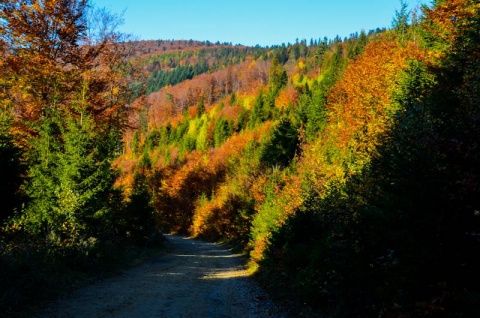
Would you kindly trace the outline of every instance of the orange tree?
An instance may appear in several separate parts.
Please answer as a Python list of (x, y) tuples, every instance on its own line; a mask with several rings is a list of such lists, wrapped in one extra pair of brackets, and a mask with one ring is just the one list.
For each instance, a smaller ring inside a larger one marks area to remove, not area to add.
[(86, 109), (97, 121), (110, 122), (117, 122), (124, 118), (120, 115), (126, 111), (129, 105), (126, 93), (126, 70), (129, 66), (126, 59), (126, 47), (116, 43), (124, 38), (112, 29), (117, 23), (114, 17), (103, 11), (91, 11), (87, 0), (55, 0), (41, 1), (5, 0), (0, 5), (0, 47), (2, 55), (2, 65), (0, 76), (2, 80), (3, 106), (13, 107), (17, 125), (24, 129), (28, 122), (36, 122), (47, 108), (67, 109), (69, 113), (78, 113), (73, 101), (81, 99), (86, 102)]

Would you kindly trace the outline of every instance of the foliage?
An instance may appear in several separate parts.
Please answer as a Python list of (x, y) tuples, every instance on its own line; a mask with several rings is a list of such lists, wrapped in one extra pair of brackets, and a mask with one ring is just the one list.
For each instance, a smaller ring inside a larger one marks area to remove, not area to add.
[(104, 11), (92, 12), (96, 20), (108, 25), (97, 24), (102, 31), (97, 35), (92, 23), (87, 19), (89, 5), (87, 0), (24, 1), (8, 0), (0, 3), (0, 42), (6, 46), (0, 76), (5, 81), (4, 88), (8, 94), (7, 98), (16, 109), (15, 125), (21, 126), (22, 132), (29, 131), (25, 123), (39, 120), (42, 116), (45, 108), (51, 107), (64, 109), (72, 113), (76, 112), (74, 104), (80, 91), (89, 94), (82, 97), (88, 99), (87, 110), (96, 120), (117, 125), (125, 122), (124, 114), (128, 111), (130, 74), (135, 73), (126, 60), (126, 49), (114, 43), (125, 39), (111, 28), (117, 23), (111, 15)]
[[(344, 39), (297, 40), (294, 44), (255, 49), (208, 43), (158, 42), (145, 44), (134, 62), (150, 73), (149, 96), (134, 103), (140, 110), (128, 118), (132, 128), (124, 131), (124, 150), (119, 150), (120, 121), (104, 120), (106, 115), (124, 120), (122, 108), (130, 100), (124, 96), (115, 99), (119, 91), (127, 92), (126, 81), (112, 75), (113, 82), (102, 82), (114, 72), (106, 64), (106, 75), (99, 71), (102, 67), (84, 68), (85, 52), (72, 50), (83, 62), (67, 68), (26, 50), (26, 46), (13, 47), (2, 71), (2, 107), (33, 111), (27, 139), (16, 140), (15, 129), (2, 130), (2, 150), (13, 154), (12, 164), (19, 169), (23, 154), (16, 148), (24, 142), (28, 160), (25, 207), (10, 224), (8, 235), (21, 233), (48, 243), (52, 251), (81, 250), (87, 243), (89, 252), (109, 240), (119, 239), (136, 244), (151, 244), (156, 229), (238, 242), (248, 253), (251, 265), (277, 295), (312, 308), (313, 315), (339, 317), (478, 316), (478, 253), (479, 249), (478, 132), (478, 51), (479, 7), (474, 0), (437, 1), (420, 16), (402, 1), (390, 30), (362, 31)], [(47, 61), (45, 70), (32, 67), (15, 74), (14, 61), (24, 57)], [(45, 81), (45, 95), (35, 93), (38, 77)], [(2, 33), (2, 46), (12, 42), (14, 33)], [(122, 185), (126, 201), (112, 183), (117, 176), (116, 185)], [(118, 176), (110, 167), (115, 156), (115, 165), (121, 170)], [(84, 25), (76, 19), (79, 35)], [(118, 66), (123, 72), (130, 67), (122, 63)], [(16, 184), (9, 191), (19, 192)], [(23, 172), (13, 169), (18, 178)]]
[(115, 175), (109, 166), (118, 147), (115, 143), (116, 135), (111, 133), (95, 134), (96, 127), (90, 116), (84, 115), (79, 119), (74, 119), (68, 115), (52, 114), (41, 119), (41, 126), (39, 130), (39, 137), (32, 141), (33, 148), (29, 164), (29, 179), (25, 188), (30, 201), (20, 221), (31, 233), (42, 236), (52, 244), (67, 245), (74, 244), (91, 237), (105, 237), (108, 226), (102, 225), (102, 220), (109, 220), (111, 211), (110, 211), (112, 186)]
[(270, 166), (274, 166), (277, 165), (283, 167), (288, 166), (293, 159), (299, 149), (299, 140), (298, 127), (295, 127), (288, 118), (285, 117), (281, 119), (272, 132), (269, 140), (265, 142), (262, 154), (261, 161)]
[[(2, 200), (0, 238), (0, 304), (2, 313), (15, 314), (22, 308), (56, 295), (58, 291), (76, 282), (80, 276), (102, 271), (120, 260), (119, 256), (125, 255), (132, 244), (144, 244), (156, 230), (145, 206), (141, 204), (145, 190), (138, 184), (126, 205), (122, 190), (113, 186), (118, 173), (112, 169), (112, 161), (121, 154), (121, 136), (132, 107), (132, 77), (138, 73), (127, 60), (127, 45), (118, 44), (126, 38), (115, 30), (119, 19), (104, 10), (92, 11), (88, 1), (80, 0), (24, 1), (8, 0), (0, 2), (0, 117), (0, 181)], [(96, 20), (94, 25), (89, 19), (90, 15)], [(125, 253), (118, 251), (121, 245)]]
[[(381, 95), (371, 115), (378, 116), (369, 128), (369, 119), (358, 113), (369, 108), (362, 101), (363, 94), (375, 94), (368, 88), (377, 86), (375, 78), (368, 77), (368, 84), (362, 84), (365, 76), (354, 76), (353, 87), (362, 87), (355, 94), (344, 91), (337, 95), (355, 68), (368, 61), (361, 59), (380, 58), (382, 53), (369, 54), (372, 46), (350, 67), (332, 91), (329, 123), (322, 138), (298, 165), (299, 172), (304, 173), (308, 184), (303, 193), (303, 201), (292, 216), (274, 228), (262, 255), (253, 254), (260, 262), (260, 273), (268, 278), (270, 286), (289, 299), (298, 297), (303, 304), (318, 307), (317, 313), (342, 317), (371, 316), (478, 316), (478, 279), (474, 269), (479, 265), (475, 257), (480, 247), (475, 234), (479, 228), (477, 211), (478, 201), (476, 150), (473, 140), (478, 139), (477, 110), (478, 92), (472, 74), (479, 74), (474, 52), (478, 51), (478, 42), (473, 30), (478, 28), (478, 6), (468, 1), (443, 1), (427, 13), (426, 30), (442, 31), (451, 35), (442, 39), (443, 43), (430, 45), (429, 60), (406, 45), (411, 62), (399, 64), (404, 71), (392, 73), (398, 86), (380, 90), (392, 96), (385, 101), (386, 110), (381, 110)], [(453, 12), (460, 18), (458, 24), (450, 24)], [(275, 203), (288, 196), (281, 191), (276, 197)], [(356, 116), (362, 129), (354, 133)], [(355, 109), (347, 108), (353, 96), (355, 100)], [(362, 141), (367, 141), (368, 148), (358, 147)], [(326, 158), (314, 161), (307, 158), (320, 158), (323, 151)], [(387, 84), (390, 80), (383, 78), (380, 82)], [(368, 133), (370, 128), (375, 128), (376, 133)], [(383, 74), (378, 68), (373, 74)], [(328, 140), (335, 135), (334, 142)]]

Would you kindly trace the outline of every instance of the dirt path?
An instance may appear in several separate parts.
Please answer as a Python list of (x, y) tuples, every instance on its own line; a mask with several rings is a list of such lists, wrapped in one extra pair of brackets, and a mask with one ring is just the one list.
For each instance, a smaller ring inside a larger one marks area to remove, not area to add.
[(173, 249), (169, 253), (151, 260), (115, 278), (103, 281), (75, 291), (69, 298), (58, 302), (43, 312), (39, 317), (169, 317), (229, 317), (286, 317), (277, 310), (264, 293), (247, 274), (238, 255), (234, 255), (227, 249), (219, 245), (172, 235), (166, 235)]

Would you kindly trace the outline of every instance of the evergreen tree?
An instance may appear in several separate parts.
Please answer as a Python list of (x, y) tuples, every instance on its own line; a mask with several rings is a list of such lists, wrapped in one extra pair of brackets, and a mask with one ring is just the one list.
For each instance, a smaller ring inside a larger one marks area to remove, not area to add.
[(298, 127), (295, 127), (289, 119), (284, 116), (275, 127), (270, 137), (264, 146), (261, 157), (261, 161), (271, 166), (279, 166), (284, 167), (288, 166), (299, 149), (299, 138)]
[(400, 0), (400, 10), (396, 10), (395, 12), (395, 16), (392, 22), (392, 26), (395, 31), (396, 31), (399, 38), (400, 42), (404, 42), (406, 39), (406, 37), (408, 29), (408, 25), (409, 17), (410, 13), (408, 9), (408, 5), (404, 0)]
[(205, 112), (205, 108), (204, 99), (205, 98), (201, 97), (199, 102), (198, 105), (198, 117), (201, 117)]
[(217, 121), (214, 128), (214, 137), (213, 135), (214, 143), (215, 147), (220, 147), (223, 142), (231, 135), (232, 131), (229, 121), (222, 117), (220, 117)]
[(99, 132), (91, 116), (86, 113), (79, 118), (75, 118), (62, 112), (51, 110), (51, 114), (42, 118), (39, 130), (40, 137), (31, 142), (34, 147), (30, 159), (29, 179), (25, 186), (30, 200), (24, 213), (19, 221), (24, 224), (31, 233), (46, 238), (49, 243), (61, 246), (75, 244), (89, 237), (102, 238), (107, 230), (106, 225), (113, 212), (110, 208), (115, 175), (111, 168), (111, 162), (117, 153), (119, 136), (110, 132)]
[(278, 58), (274, 57), (272, 61), (272, 64), (269, 70), (269, 81), (270, 95), (276, 97), (280, 89), (287, 84), (288, 79), (287, 74), (285, 70), (281, 64)]

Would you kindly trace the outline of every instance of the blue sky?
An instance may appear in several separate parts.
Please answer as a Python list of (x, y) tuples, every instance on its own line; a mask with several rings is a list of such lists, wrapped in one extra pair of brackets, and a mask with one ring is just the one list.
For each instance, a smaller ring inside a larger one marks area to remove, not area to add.
[[(235, 44), (253, 45), (258, 44), (263, 46), (286, 43), (294, 43), (296, 39), (316, 39), (325, 37), (333, 38), (337, 35), (344, 37), (356, 31), (386, 27), (390, 27), (396, 10), (400, 9), (400, 0), (370, 0), (366, 1), (350, 0), (245, 0), (239, 1), (215, 0), (90, 0), (96, 7), (104, 7), (114, 13), (120, 13), (125, 10), (123, 17), (126, 22), (120, 27), (120, 31), (133, 34), (140, 39), (187, 39), (216, 42), (231, 42)], [(417, 7), (419, 0), (406, 0), (411, 8)]]

